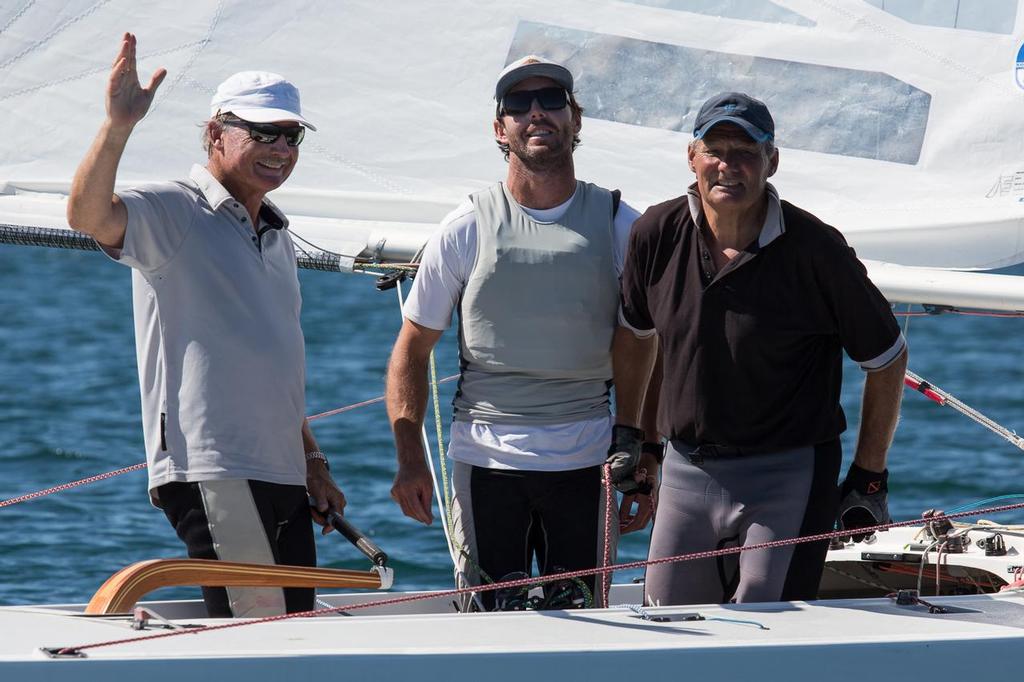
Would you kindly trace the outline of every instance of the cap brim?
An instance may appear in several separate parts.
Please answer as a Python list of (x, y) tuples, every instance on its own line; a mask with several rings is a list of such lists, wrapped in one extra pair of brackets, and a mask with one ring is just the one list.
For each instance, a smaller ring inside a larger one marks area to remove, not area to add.
[(772, 135), (762, 130), (748, 121), (739, 117), (727, 116), (720, 116), (709, 121), (699, 130), (694, 130), (694, 139), (702, 139), (712, 128), (722, 123), (732, 123), (742, 128), (755, 142), (762, 143), (772, 139)]
[(274, 123), (286, 121), (294, 121), (303, 125), (313, 131), (317, 131), (316, 127), (303, 117), (293, 112), (281, 109), (259, 108), (245, 109), (247, 108), (234, 108), (220, 113), (230, 113), (243, 120), (255, 123)]
[(543, 62), (535, 62), (523, 65), (504, 74), (496, 84), (495, 93), (495, 101), (500, 100), (515, 84), (532, 77), (542, 77), (551, 79), (564, 88), (571, 92), (573, 88), (573, 78), (571, 72), (561, 65)]

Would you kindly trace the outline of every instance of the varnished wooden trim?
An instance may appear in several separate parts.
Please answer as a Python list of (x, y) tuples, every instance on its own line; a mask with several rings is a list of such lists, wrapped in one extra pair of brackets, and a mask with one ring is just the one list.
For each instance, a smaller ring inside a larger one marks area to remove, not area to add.
[(164, 559), (138, 562), (115, 573), (95, 593), (85, 610), (87, 614), (125, 613), (131, 610), (137, 601), (150, 592), (159, 588), (173, 586), (234, 587), (282, 587), (379, 589), (381, 585), (380, 574), (371, 571), (254, 564), (197, 559)]

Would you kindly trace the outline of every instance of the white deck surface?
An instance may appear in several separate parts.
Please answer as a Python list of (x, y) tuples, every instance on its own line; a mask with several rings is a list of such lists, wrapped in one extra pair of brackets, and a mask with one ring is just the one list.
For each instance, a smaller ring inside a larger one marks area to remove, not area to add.
[[(0, 680), (92, 680), (144, 673), (146, 680), (194, 681), (212, 679), (297, 680), (312, 674), (329, 674), (346, 679), (391, 679), (411, 673), (417, 680), (483, 678), (491, 682), (523, 678), (604, 680), (659, 672), (715, 673), (727, 679), (790, 680), (814, 679), (827, 673), (828, 680), (884, 679), (959, 679), (982, 667), (987, 675), (1017, 675), (1020, 667), (1015, 655), (1024, 645), (1024, 598), (1020, 594), (938, 598), (930, 601), (964, 611), (934, 616), (921, 606), (899, 606), (887, 599), (823, 601), (750, 605), (647, 608), (652, 617), (698, 612), (706, 621), (646, 622), (627, 609), (514, 613), (339, 616), (292, 620), (88, 650), (86, 659), (52, 660), (39, 651), (41, 647), (75, 646), (167, 630), (134, 631), (125, 618), (80, 617), (38, 607), (0, 608)], [(181, 622), (212, 624), (223, 621), (187, 619)]]
[[(1019, 679), (1018, 653), (1024, 646), (1024, 593), (1017, 591), (993, 595), (933, 597), (934, 575), (921, 581), (925, 601), (946, 607), (950, 613), (930, 614), (925, 606), (902, 606), (887, 598), (739, 605), (674, 606), (644, 609), (651, 618), (667, 617), (669, 621), (645, 620), (625, 606), (601, 610), (457, 614), (448, 595), (340, 614), (237, 627), (85, 650), (85, 659), (50, 659), (41, 649), (71, 647), (169, 632), (160, 624), (143, 631), (133, 630), (128, 616), (82, 616), (83, 605), (0, 607), (0, 680), (105, 680), (140, 674), (148, 681), (192, 682), (229, 679), (298, 681), (312, 675), (381, 680), (412, 676), (417, 680), (482, 678), (489, 682), (530, 679), (615, 680), (637, 676), (677, 679), (681, 673), (715, 675), (717, 679), (814, 680), (965, 680), (983, 670), (985, 679)], [(917, 569), (924, 564), (930, 574), (939, 556), (934, 550), (923, 557), (920, 527), (894, 529), (829, 552), (829, 565), (843, 571), (826, 589), (862, 589), (865, 580), (915, 587)], [(994, 587), (1013, 580), (1020, 571), (1022, 536), (1017, 528), (986, 526), (963, 530), (969, 539), (963, 552), (941, 556), (944, 589), (953, 584)], [(232, 621), (207, 619), (201, 601), (147, 602), (147, 608), (179, 624), (216, 625)], [(415, 593), (348, 593), (320, 597), (334, 607), (394, 598)], [(636, 604), (642, 600), (642, 584), (613, 585), (611, 604)], [(1004, 556), (986, 556), (981, 545), (997, 531), (1008, 549)], [(894, 554), (903, 559), (878, 562), (876, 558)], [(699, 614), (703, 619), (683, 620), (684, 614)]]

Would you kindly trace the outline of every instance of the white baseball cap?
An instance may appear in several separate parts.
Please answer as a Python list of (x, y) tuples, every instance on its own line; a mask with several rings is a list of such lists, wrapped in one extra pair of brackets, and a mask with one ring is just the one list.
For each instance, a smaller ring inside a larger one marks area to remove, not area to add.
[(301, 115), (299, 90), (290, 82), (278, 74), (261, 71), (242, 71), (231, 76), (219, 85), (211, 100), (211, 118), (223, 113), (230, 113), (246, 121), (257, 123), (269, 123), (279, 121), (294, 120), (315, 131), (316, 127)]

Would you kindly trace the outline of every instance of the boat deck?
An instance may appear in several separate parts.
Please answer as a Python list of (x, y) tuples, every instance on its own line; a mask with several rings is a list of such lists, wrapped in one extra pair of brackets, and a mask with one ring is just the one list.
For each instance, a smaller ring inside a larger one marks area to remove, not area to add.
[[(830, 681), (902, 679), (949, 679), (984, 671), (987, 676), (1019, 674), (1019, 664), (1011, 654), (1024, 644), (1024, 595), (1010, 594), (928, 598), (950, 612), (933, 615), (922, 605), (902, 606), (889, 599), (646, 608), (650, 621), (624, 607), (596, 610), (467, 614), (449, 613), (406, 613), (391, 615), (336, 615), (274, 622), (87, 650), (85, 658), (55, 660), (46, 656), (40, 648), (68, 647), (169, 631), (161, 626), (143, 631), (133, 630), (128, 616), (88, 617), (74, 614), (75, 607), (0, 607), (0, 679), (91, 680), (140, 673), (149, 681), (251, 678), (255, 680), (309, 679), (310, 674), (344, 674), (345, 678), (397, 679), (400, 674), (423, 680), (483, 676), (490, 682), (536, 676), (548, 679), (620, 680), (631, 675), (674, 671), (725, 675), (725, 679), (798, 680), (827, 673)], [(176, 623), (207, 626), (231, 621), (186, 617)], [(164, 615), (173, 611), (173, 602), (149, 606)], [(193, 608), (195, 603), (177, 602), (179, 610)], [(359, 601), (388, 596), (363, 594)], [(346, 594), (332, 603), (354, 600)]]
[[(130, 615), (86, 616), (82, 604), (0, 607), (0, 680), (106, 680), (130, 674), (144, 675), (147, 682), (237, 679), (294, 681), (297, 676), (328, 675), (389, 680), (408, 676), (420, 681), (482, 676), (489, 682), (535, 678), (597, 681), (643, 676), (702, 674), (763, 682), (817, 679), (827, 673), (829, 682), (921, 679), (962, 681), (982, 669), (987, 678), (1018, 678), (1019, 664), (1011, 653), (1024, 647), (1024, 591), (933, 597), (932, 592), (993, 591), (1019, 576), (1024, 539), (1019, 528), (989, 526), (962, 529), (965, 540), (955, 554), (940, 554), (922, 540), (921, 528), (899, 528), (831, 550), (821, 593), (836, 596), (876, 594), (922, 585), (926, 602), (944, 607), (946, 613), (931, 613), (925, 604), (902, 605), (889, 598), (826, 599), (808, 602), (632, 608), (624, 605), (643, 602), (643, 584), (613, 585), (608, 609), (457, 614), (449, 592), (350, 592), (319, 597), (333, 608), (408, 597), (416, 599), (329, 614), (206, 631), (208, 627), (242, 622), (206, 618), (202, 601), (144, 602), (140, 605), (193, 633), (85, 650), (83, 658), (52, 658), (44, 651), (174, 632), (156, 617), (143, 631), (133, 629)], [(997, 556), (985, 551), (997, 532), (1006, 546)]]

